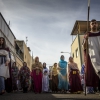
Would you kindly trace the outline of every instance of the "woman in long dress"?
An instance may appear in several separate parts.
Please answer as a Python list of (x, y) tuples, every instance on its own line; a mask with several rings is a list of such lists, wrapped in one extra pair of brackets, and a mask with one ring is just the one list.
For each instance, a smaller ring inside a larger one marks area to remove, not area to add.
[(60, 60), (58, 66), (59, 66), (58, 69), (59, 69), (58, 78), (59, 80), (58, 89), (61, 90), (62, 93), (66, 93), (67, 90), (68, 92), (68, 87), (67, 74), (67, 63), (64, 59), (64, 57), (65, 56), (61, 55)]
[(9, 78), (10, 77), (9, 72), (9, 61), (10, 61), (9, 57), (9, 53), (6, 49), (5, 44), (5, 39), (2, 37), (0, 37), (0, 95), (4, 94), (5, 92), (5, 79)]
[(35, 62), (32, 66), (32, 74), (34, 82), (34, 92), (37, 93), (41, 93), (42, 91), (42, 77), (43, 67), (41, 62), (39, 62), (39, 57), (35, 57)]
[(52, 92), (56, 92), (57, 94), (58, 90), (58, 81), (59, 83), (58, 78), (58, 73), (57, 69), (58, 71), (57, 64), (58, 63), (54, 63), (54, 65), (51, 71), (51, 75), (52, 83)]
[(81, 91), (83, 91), (81, 84), (81, 78), (80, 80), (79, 70), (77, 64), (74, 62), (72, 57), (69, 58), (68, 70), (69, 76), (69, 80), (71, 91), (69, 92), (74, 93), (81, 93)]
[(17, 89), (18, 91), (17, 84), (18, 76), (19, 70), (17, 66), (16, 67), (16, 62), (14, 62), (11, 69), (12, 77), (12, 89), (14, 93)]
[(24, 62), (22, 67), (21, 68), (19, 72), (20, 82), (21, 82), (21, 86), (23, 89), (23, 93), (27, 93), (29, 86), (30, 73), (30, 69), (27, 67), (27, 63), (25, 62)]

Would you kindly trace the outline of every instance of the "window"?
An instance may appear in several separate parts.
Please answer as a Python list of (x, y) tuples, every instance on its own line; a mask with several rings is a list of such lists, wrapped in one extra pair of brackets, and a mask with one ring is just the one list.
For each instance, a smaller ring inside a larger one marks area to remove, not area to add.
[(78, 56), (78, 47), (76, 50), (76, 59)]

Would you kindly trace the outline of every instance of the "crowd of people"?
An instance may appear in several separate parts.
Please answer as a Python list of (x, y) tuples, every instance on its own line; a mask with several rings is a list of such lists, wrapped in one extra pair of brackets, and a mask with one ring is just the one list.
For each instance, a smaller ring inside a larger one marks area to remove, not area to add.
[(76, 63), (75, 64), (72, 57), (69, 58), (69, 64), (64, 60), (64, 56), (62, 55), (61, 55), (59, 63), (54, 63), (53, 68), (52, 66), (51, 70), (48, 69), (45, 62), (43, 64), (39, 61), (39, 57), (37, 57), (35, 58), (35, 62), (32, 66), (32, 67), (31, 71), (28, 67), (26, 62), (23, 62), (23, 66), (19, 69), (18, 68), (15, 61), (12, 65), (11, 63), (9, 54), (10, 52), (8, 48), (6, 48), (5, 41), (6, 40), (2, 37), (0, 37), (0, 95), (4, 94), (6, 92), (15, 92), (21, 90), (23, 90), (23, 93), (27, 93), (29, 91), (33, 91), (34, 93), (49, 92), (58, 93), (58, 92), (62, 93), (66, 93), (69, 92), (69, 86), (70, 88), (70, 92), (74, 93), (77, 92), (81, 92), (82, 90), (81, 82), (79, 74), (79, 70)]
[[(98, 25), (95, 19), (93, 19), (92, 21), (91, 19), (90, 25), (91, 31), (87, 34), (85, 35), (83, 44), (84, 50), (84, 63), (81, 69), (81, 72), (79, 71), (77, 63), (74, 62), (73, 57), (69, 57), (69, 59), (68, 64), (65, 60), (64, 56), (62, 55), (61, 55), (59, 63), (55, 62), (52, 67), (51, 70), (48, 69), (45, 62), (43, 64), (39, 61), (39, 57), (35, 57), (35, 62), (32, 66), (32, 67), (31, 71), (28, 67), (26, 62), (24, 62), (22, 67), (19, 70), (17, 66), (15, 61), (11, 66), (11, 62), (9, 54), (10, 53), (9, 48), (6, 47), (5, 39), (2, 37), (0, 37), (0, 95), (2, 95), (6, 92), (15, 92), (21, 90), (24, 92), (22, 93), (27, 93), (28, 91), (32, 91), (37, 94), (38, 93), (43, 93), (41, 92), (49, 93), (47, 92), (58, 93), (78, 93), (78, 94), (83, 92), (85, 88), (84, 87), (86, 84), (88, 93), (94, 93), (98, 91), (100, 92), (100, 69), (99, 62), (100, 62), (98, 58), (100, 58), (99, 56), (100, 52), (98, 48), (100, 43), (99, 40), (99, 38), (100, 32), (96, 30)], [(86, 42), (87, 38), (89, 38), (88, 42), (89, 50), (88, 54), (87, 56), (86, 51), (88, 48), (86, 46)], [(95, 53), (91, 52), (94, 50)], [(92, 37), (96, 37), (96, 39), (94, 38)], [(95, 57), (95, 62), (94, 60)], [(98, 35), (98, 39), (97, 37)]]
[[(27, 93), (28, 91), (32, 91), (35, 93), (39, 93), (44, 92), (49, 93), (47, 92), (60, 93), (65, 93), (69, 92), (76, 93), (76, 92), (78, 93), (84, 90), (82, 90), (81, 82), (80, 78), (79, 71), (77, 64), (74, 62), (72, 57), (69, 58), (69, 64), (66, 62), (63, 55), (61, 55), (59, 63), (54, 63), (53, 68), (52, 66), (51, 70), (48, 69), (45, 62), (43, 64), (39, 61), (39, 57), (37, 57), (35, 58), (35, 62), (32, 66), (32, 67), (31, 71), (28, 67), (26, 62), (23, 62), (23, 65), (19, 70), (16, 64), (16, 62), (13, 62), (13, 64), (11, 64), (10, 56), (9, 55), (10, 51), (9, 50), (6, 46), (5, 39), (2, 37), (0, 37), (0, 95), (2, 95), (6, 92), (10, 93), (11, 92), (15, 92), (21, 90), (23, 90), (23, 93)], [(70, 88), (70, 92), (69, 90)]]

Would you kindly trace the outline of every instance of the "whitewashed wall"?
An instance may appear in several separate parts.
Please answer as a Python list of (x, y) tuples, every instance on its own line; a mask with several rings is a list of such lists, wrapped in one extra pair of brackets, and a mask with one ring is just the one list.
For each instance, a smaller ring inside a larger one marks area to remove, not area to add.
[(6, 37), (7, 37), (11, 44), (14, 46), (14, 42), (15, 38), (9, 27), (2, 17), (0, 13), (0, 29), (5, 36)]
[(14, 46), (15, 38), (9, 27), (3, 18), (1, 14), (0, 15), (0, 37), (4, 37), (6, 42), (6, 46), (9, 47), (9, 48), (11, 52), (11, 56), (13, 57), (11, 57), (14, 62), (15, 60), (13, 54), (14, 52), (15, 54), (15, 47)]

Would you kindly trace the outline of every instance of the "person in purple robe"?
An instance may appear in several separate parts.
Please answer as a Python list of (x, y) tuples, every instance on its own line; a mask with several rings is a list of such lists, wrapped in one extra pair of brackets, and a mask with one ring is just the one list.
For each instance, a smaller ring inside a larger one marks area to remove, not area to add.
[(23, 93), (27, 93), (28, 91), (29, 86), (30, 74), (30, 69), (28, 67), (26, 62), (23, 62), (23, 65), (20, 69), (19, 73), (19, 77), (21, 84), (22, 89), (23, 87)]
[(19, 70), (17, 66), (16, 67), (16, 62), (14, 62), (11, 69), (12, 75), (12, 88), (13, 92), (17, 91), (18, 90), (17, 86), (18, 76)]

